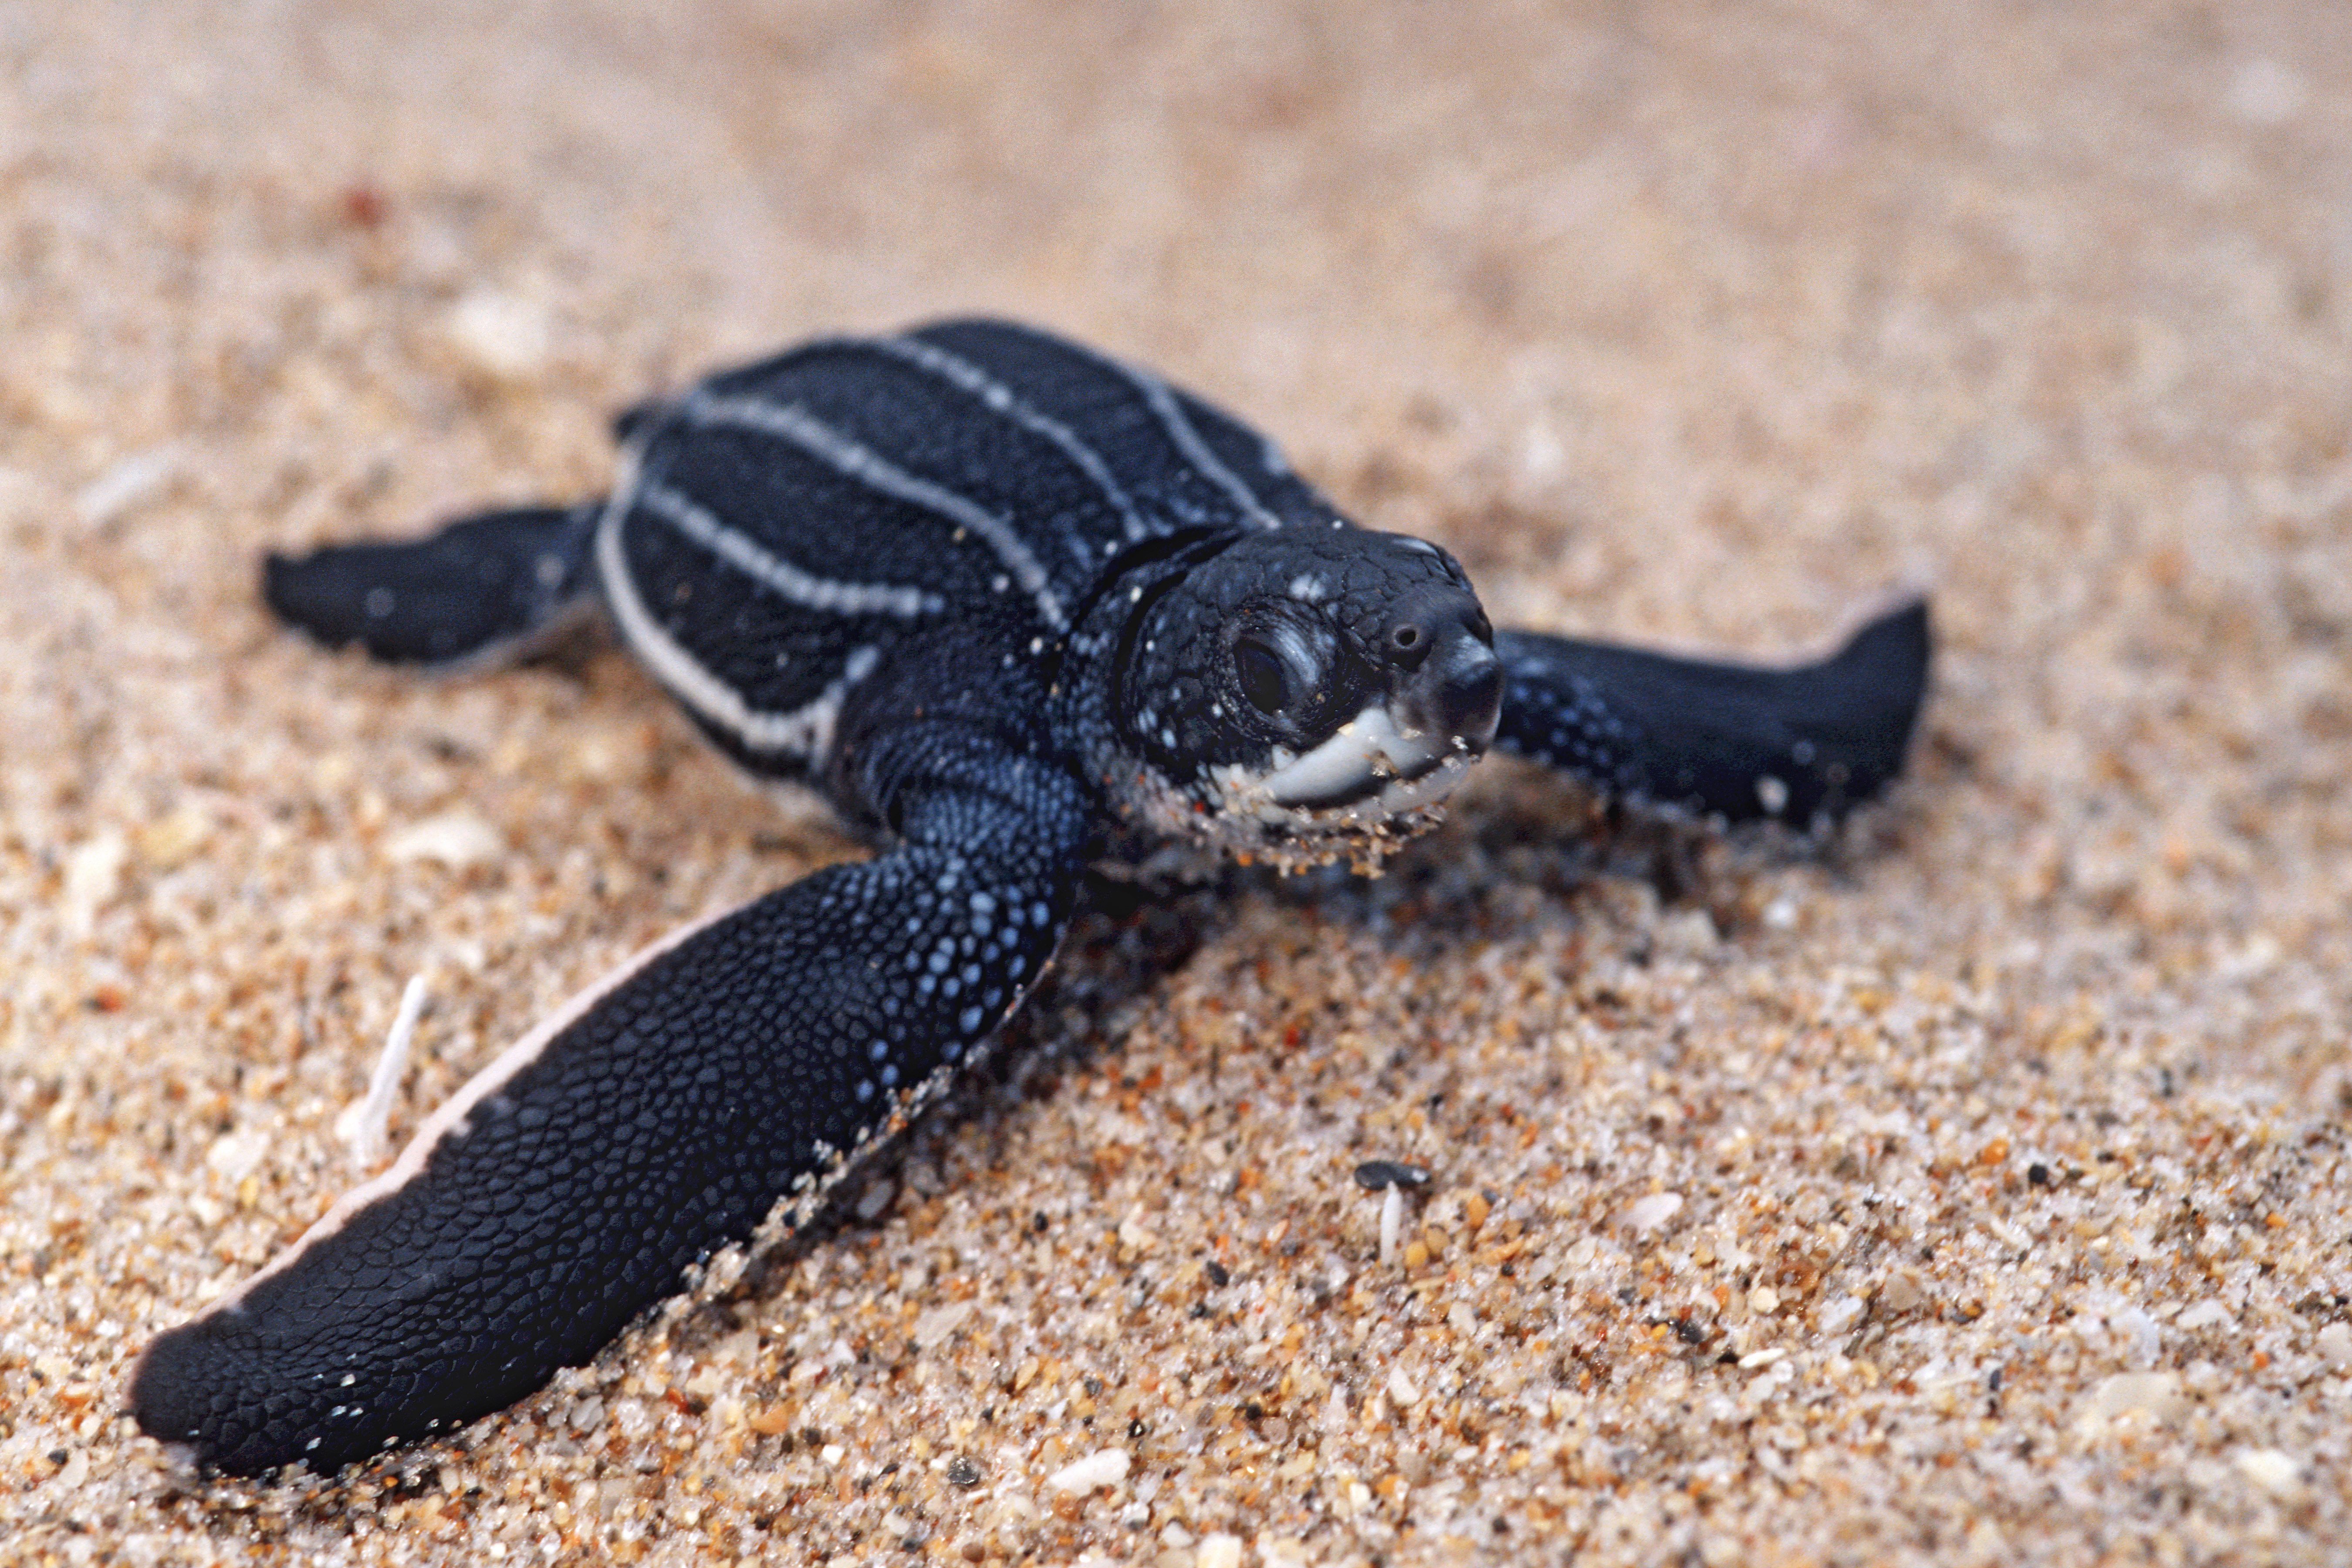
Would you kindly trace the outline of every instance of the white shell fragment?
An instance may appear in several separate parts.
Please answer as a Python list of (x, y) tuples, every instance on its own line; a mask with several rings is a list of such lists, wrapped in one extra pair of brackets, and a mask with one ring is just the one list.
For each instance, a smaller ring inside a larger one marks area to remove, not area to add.
[(1235, 1534), (1219, 1532), (1202, 1538), (1194, 1556), (1195, 1568), (1239, 1568), (1243, 1553), (1243, 1542)]
[(84, 526), (93, 530), (102, 528), (163, 490), (178, 473), (184, 455), (178, 443), (169, 443), (121, 458), (82, 489), (75, 498), (76, 509)]
[(386, 857), (397, 864), (418, 859), (434, 861), (455, 870), (492, 860), (504, 853), (506, 846), (498, 832), (480, 817), (462, 810), (440, 814), (417, 822), (394, 835), (385, 847)]
[(1660, 1228), (1675, 1216), (1684, 1205), (1685, 1200), (1679, 1193), (1663, 1192), (1646, 1195), (1631, 1205), (1623, 1211), (1622, 1223), (1627, 1228), (1639, 1234)]
[(109, 828), (75, 847), (66, 858), (61, 914), (68, 931), (78, 939), (87, 938), (92, 931), (98, 911), (115, 897), (129, 852), (128, 843), (121, 834)]
[(547, 310), (532, 300), (494, 290), (478, 290), (464, 297), (451, 310), (447, 322), (448, 341), (473, 369), (498, 380), (523, 380), (541, 371), (548, 358), (552, 335)]
[(918, 1317), (912, 1328), (910, 1338), (919, 1349), (929, 1351), (948, 1340), (973, 1311), (974, 1302), (967, 1300), (947, 1304), (929, 1310)]
[(2243, 1477), (2266, 1494), (2280, 1500), (2294, 1500), (2303, 1491), (2301, 1467), (2291, 1454), (2273, 1448), (2243, 1448), (2233, 1456), (2234, 1466)]
[(1124, 1480), (1131, 1466), (1131, 1456), (1124, 1449), (1106, 1448), (1076, 1461), (1057, 1471), (1047, 1481), (1048, 1489), (1057, 1494), (1082, 1495), (1101, 1488), (1114, 1486)]
[(2168, 1372), (2138, 1372), (2112, 1374), (2101, 1382), (2077, 1409), (2076, 1425), (2089, 1432), (2124, 1416), (2142, 1416), (2158, 1425), (2169, 1425), (2187, 1412), (2189, 1403), (2182, 1394), (2180, 1374)]
[(255, 1171), (268, 1151), (269, 1142), (268, 1134), (260, 1128), (247, 1127), (220, 1136), (206, 1149), (205, 1164), (226, 1182), (233, 1185)]

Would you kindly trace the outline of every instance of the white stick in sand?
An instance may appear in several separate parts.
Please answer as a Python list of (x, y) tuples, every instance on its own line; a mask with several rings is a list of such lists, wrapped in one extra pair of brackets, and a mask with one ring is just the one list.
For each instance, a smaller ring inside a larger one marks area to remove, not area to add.
[(356, 1165), (365, 1172), (381, 1163), (386, 1150), (389, 1117), (393, 1098), (405, 1072), (410, 1048), (426, 995), (424, 976), (413, 976), (405, 985), (394, 1021), (373, 1071), (366, 1097), (348, 1106), (336, 1119), (335, 1132), (351, 1146)]

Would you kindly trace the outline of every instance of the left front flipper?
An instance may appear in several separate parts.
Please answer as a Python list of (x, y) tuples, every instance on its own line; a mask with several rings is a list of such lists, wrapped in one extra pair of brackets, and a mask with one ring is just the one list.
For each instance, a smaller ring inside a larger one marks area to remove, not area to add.
[(1840, 818), (1847, 809), (1876, 794), (1901, 771), (1925, 690), (1932, 643), (1926, 601), (1917, 599), (1867, 624), (1827, 659), (1784, 669), (1683, 658), (1621, 646), (1506, 630), (1495, 638), (1506, 683), (1496, 745), (1573, 773), (1606, 795), (1638, 805), (1684, 808), (1737, 822), (1769, 818), (1804, 829)]
[(969, 731), (934, 728), (896, 738), (877, 763), (899, 846), (869, 862), (828, 868), (684, 935), (585, 995), (502, 1057), (431, 1118), (389, 1172), (343, 1199), (294, 1247), (204, 1314), (156, 1340), (134, 1373), (131, 1406), (146, 1432), (219, 1470), (253, 1474), (300, 1460), (322, 1471), (490, 1413), (541, 1386), (560, 1366), (584, 1363), (646, 1306), (677, 1291), (689, 1265), (751, 1235), (782, 1196), (813, 1192), (994, 1031), (1047, 961), (1070, 913), (1088, 817), (1079, 787), (1058, 770)]

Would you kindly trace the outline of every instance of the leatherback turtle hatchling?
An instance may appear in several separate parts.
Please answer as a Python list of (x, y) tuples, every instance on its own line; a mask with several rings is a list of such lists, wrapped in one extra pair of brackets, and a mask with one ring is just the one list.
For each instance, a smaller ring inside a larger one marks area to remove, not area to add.
[(617, 421), (622, 459), (610, 496), (570, 508), (490, 512), (414, 542), (347, 544), (266, 563), (267, 602), (295, 626), (385, 659), (450, 666), (514, 650), (596, 605), (697, 723), (745, 768), (812, 784), (886, 847), (867, 862), (833, 867), (657, 943), (528, 1034), (429, 1117), (390, 1169), (345, 1195), (289, 1250), (144, 1352), (131, 1394), (141, 1426), (206, 1467), (249, 1474), (299, 1461), (326, 1470), (496, 1410), (590, 1356), (718, 1249), (749, 1239), (772, 1213), (804, 1218), (828, 1184), (989, 1043), (1053, 956), (1091, 856), (1107, 841), (1186, 840), (1289, 866), (1378, 857), (1431, 823), (1440, 801), (1492, 742), (1565, 768), (1616, 799), (1811, 826), (1871, 795), (1899, 770), (1923, 689), (1929, 644), (1924, 603), (1884, 616), (1822, 663), (1770, 671), (1492, 628), (1460, 566), (1432, 543), (1355, 528), (1248, 427), (1142, 369), (1030, 328), (961, 320), (887, 337), (819, 341), (636, 407)]

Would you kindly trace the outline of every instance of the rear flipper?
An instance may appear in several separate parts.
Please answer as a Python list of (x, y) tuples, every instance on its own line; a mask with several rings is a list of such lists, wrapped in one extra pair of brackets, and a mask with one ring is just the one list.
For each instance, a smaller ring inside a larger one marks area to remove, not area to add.
[(1685, 808), (1735, 822), (1770, 818), (1802, 828), (1836, 821), (1849, 807), (1871, 797), (1900, 772), (1923, 696), (1932, 647), (1927, 603), (1916, 600), (1863, 626), (1838, 652), (1817, 663), (1780, 670), (1679, 658), (1634, 648), (1517, 632), (1501, 632), (1495, 641), (1507, 675), (1497, 745), (1570, 772), (1605, 794), (1636, 805)]
[(649, 1303), (677, 1291), (694, 1261), (751, 1237), (780, 1199), (800, 1194), (805, 1213), (845, 1162), (889, 1131), (990, 1037), (1042, 970), (1070, 913), (1089, 818), (1079, 786), (1055, 769), (966, 732), (919, 731), (869, 772), (891, 778), (899, 846), (870, 862), (825, 868), (643, 956), (504, 1054), (432, 1117), (388, 1173), (350, 1194), (289, 1250), (205, 1312), (155, 1340), (134, 1372), (130, 1404), (143, 1430), (210, 1468), (254, 1474), (301, 1460), (322, 1472), (472, 1420), (538, 1389), (560, 1365), (584, 1363)]
[(423, 540), (328, 545), (299, 558), (270, 552), (264, 565), (263, 597), (278, 616), (331, 647), (358, 640), (373, 658), (390, 662), (449, 666), (497, 662), (529, 653), (593, 607), (590, 544), (601, 502), (568, 509), (525, 509), (488, 513), (455, 521)]

